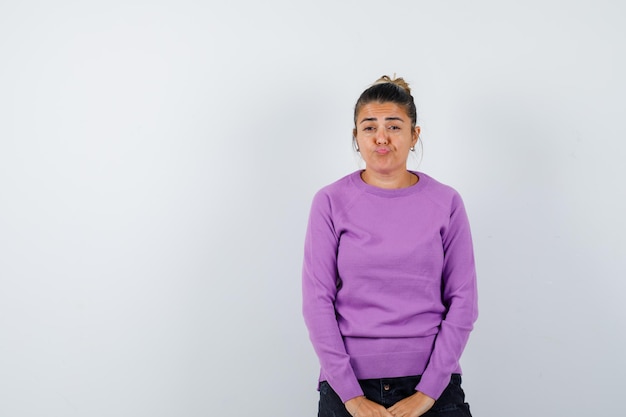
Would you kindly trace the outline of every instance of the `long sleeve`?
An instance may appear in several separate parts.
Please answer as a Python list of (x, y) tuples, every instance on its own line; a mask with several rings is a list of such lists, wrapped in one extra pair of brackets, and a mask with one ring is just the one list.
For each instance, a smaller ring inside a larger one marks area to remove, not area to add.
[(337, 256), (339, 237), (335, 231), (331, 204), (328, 196), (319, 192), (314, 198), (312, 206), (306, 235), (302, 279), (303, 303), (303, 314), (312, 344), (320, 362), (323, 376), (344, 402), (363, 394), (350, 362), (338, 325), (335, 308), (335, 303), (339, 281), (337, 269)]
[(470, 227), (462, 200), (456, 193), (452, 200), (452, 208), (448, 227), (442, 230), (442, 239), (444, 254), (444, 262), (442, 272), (442, 300), (447, 310), (441, 324), (429, 362), (416, 389), (435, 399), (439, 397), (449, 382), (451, 374), (458, 368), (458, 363), (478, 315), (476, 273)]

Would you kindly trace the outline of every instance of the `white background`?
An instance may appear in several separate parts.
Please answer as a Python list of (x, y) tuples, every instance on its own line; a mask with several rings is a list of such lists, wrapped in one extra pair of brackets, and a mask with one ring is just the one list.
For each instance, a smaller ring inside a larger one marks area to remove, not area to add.
[(479, 277), (481, 315), (462, 360), (466, 393), (476, 417), (617, 415), (623, 408), (623, 380), (626, 369), (625, 196), (626, 5), (619, 1), (278, 1), (1, 1), (0, 5), (0, 417), (48, 416), (316, 416), (318, 365), (301, 318), (300, 283), (303, 237), (311, 197), (318, 188), (360, 167), (350, 145), (353, 105), (360, 92), (381, 75), (396, 73), (411, 82), (418, 106), (424, 149), (419, 169), (458, 189), (465, 199), (473, 229)]

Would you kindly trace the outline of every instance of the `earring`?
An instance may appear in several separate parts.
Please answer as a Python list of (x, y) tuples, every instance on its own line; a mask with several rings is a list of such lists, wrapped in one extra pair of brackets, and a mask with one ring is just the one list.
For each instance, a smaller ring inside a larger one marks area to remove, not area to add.
[[(415, 149), (415, 145), (413, 145), (410, 149), (410, 151), (413, 151), (414, 153)], [(416, 140), (416, 144), (418, 142), (420, 138), (419, 139), (419, 135)]]

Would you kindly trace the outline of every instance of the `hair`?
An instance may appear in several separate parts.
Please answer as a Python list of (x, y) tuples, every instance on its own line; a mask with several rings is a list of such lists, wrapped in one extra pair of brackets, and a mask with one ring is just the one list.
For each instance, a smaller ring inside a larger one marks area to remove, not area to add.
[(417, 112), (413, 97), (408, 83), (401, 77), (396, 78), (394, 73), (394, 78), (384, 75), (362, 93), (356, 103), (354, 111), (354, 121), (356, 126), (357, 116), (363, 106), (373, 102), (382, 103), (390, 102), (402, 106), (411, 120), (412, 127), (417, 126)]

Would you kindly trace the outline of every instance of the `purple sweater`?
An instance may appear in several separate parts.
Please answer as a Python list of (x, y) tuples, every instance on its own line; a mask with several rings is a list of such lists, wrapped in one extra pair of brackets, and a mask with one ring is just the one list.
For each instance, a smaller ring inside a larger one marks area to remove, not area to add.
[(477, 317), (477, 296), (475, 267), (469, 224), (461, 198), (455, 190), (422, 173), (415, 172), (420, 178), (416, 185), (400, 189), (382, 189), (364, 183), (357, 171), (320, 190), (313, 199), (306, 237), (303, 270), (303, 313), (312, 343), (321, 364), (320, 382), (325, 379), (344, 401), (364, 394), (356, 380), (423, 375), (416, 389), (435, 399), (439, 397), (449, 382), (452, 373), (460, 373), (459, 360)]

